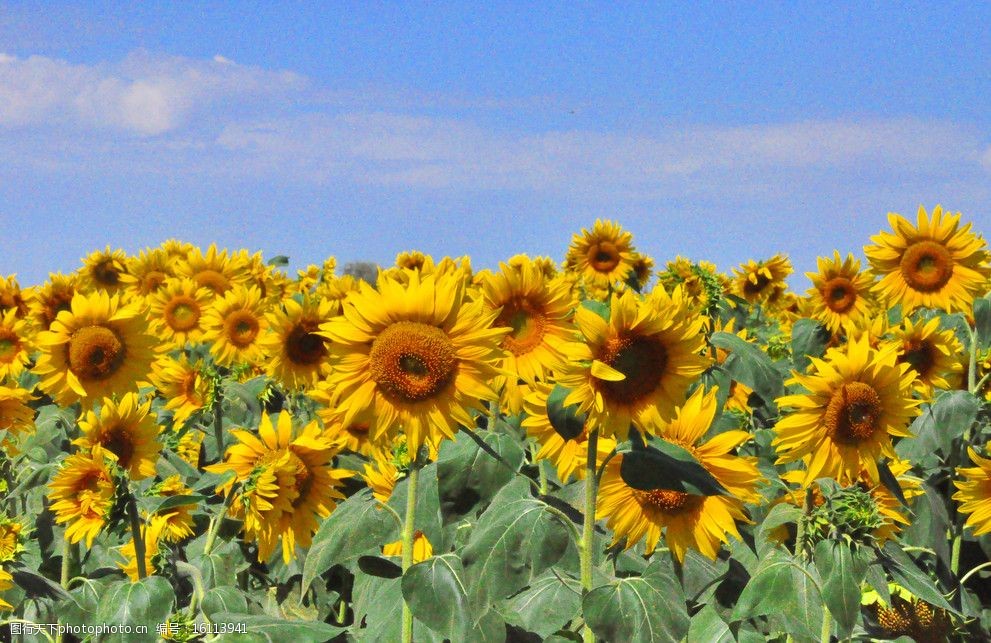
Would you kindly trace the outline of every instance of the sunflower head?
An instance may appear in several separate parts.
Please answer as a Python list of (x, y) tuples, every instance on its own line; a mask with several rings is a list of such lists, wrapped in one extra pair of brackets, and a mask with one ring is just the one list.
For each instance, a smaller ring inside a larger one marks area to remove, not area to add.
[(878, 598), (867, 606), (877, 622), (882, 635), (888, 639), (908, 637), (919, 643), (939, 643), (946, 641), (952, 627), (950, 618), (946, 611), (921, 600), (902, 588), (893, 587), (891, 593), (891, 604), (886, 604)]
[(17, 560), (25, 549), (25, 542), (29, 530), (27, 526), (18, 520), (4, 514), (0, 514), (0, 563), (8, 563)]
[(931, 397), (935, 387), (947, 389), (952, 388), (951, 382), (958, 380), (964, 371), (958, 357), (964, 353), (963, 348), (952, 329), (940, 330), (940, 318), (934, 318), (924, 323), (914, 323), (911, 319), (906, 317), (900, 326), (893, 330), (895, 344), (898, 351), (898, 362), (909, 364), (911, 372), (916, 376), (915, 387), (926, 399)]
[(29, 312), (29, 305), (24, 293), (21, 289), (15, 275), (9, 275), (5, 277), (0, 276), (0, 313), (12, 310), (15, 311), (18, 318), (25, 318)]
[(161, 445), (158, 439), (159, 427), (150, 411), (151, 401), (142, 404), (136, 393), (128, 393), (122, 396), (119, 403), (109, 398), (104, 399), (98, 414), (90, 409), (78, 422), (83, 436), (74, 441), (81, 449), (90, 450), (98, 447), (128, 473), (131, 480), (140, 480), (154, 475)]
[(166, 403), (165, 408), (174, 411), (173, 428), (180, 428), (197, 411), (205, 407), (211, 401), (213, 380), (205, 373), (204, 365), (199, 361), (191, 361), (184, 353), (177, 359), (167, 355), (159, 358), (153, 365), (153, 371), (150, 379)]
[(208, 310), (203, 321), (206, 330), (202, 338), (204, 342), (210, 343), (210, 350), (218, 364), (226, 366), (233, 366), (237, 364), (258, 364), (265, 356), (263, 337), (268, 325), (261, 291), (257, 287), (246, 288), (238, 286), (231, 289)]
[(597, 219), (591, 230), (585, 229), (574, 235), (565, 260), (565, 269), (580, 274), (588, 285), (607, 289), (618, 283), (625, 282), (634, 268), (635, 252), (632, 243), (632, 234), (624, 230), (619, 224), (612, 221)]
[(79, 288), (85, 292), (103, 291), (109, 294), (115, 294), (122, 286), (121, 276), (126, 273), (127, 257), (126, 253), (121, 249), (111, 250), (109, 245), (103, 250), (93, 252), (83, 259), (83, 265), (77, 273), (79, 280)]
[(734, 270), (735, 277), (734, 284), (734, 290), (736, 294), (751, 303), (765, 302), (781, 295), (786, 289), (785, 278), (792, 273), (793, 269), (789, 260), (785, 255), (777, 254), (767, 260), (758, 261), (750, 260)]
[(191, 278), (198, 286), (207, 288), (217, 296), (221, 296), (237, 284), (245, 285), (250, 281), (250, 277), (242, 264), (229, 257), (227, 250), (218, 250), (215, 244), (211, 244), (205, 254), (197, 247), (190, 248), (185, 257), (175, 264), (175, 275)]
[(130, 292), (139, 296), (147, 296), (157, 291), (173, 275), (168, 256), (164, 250), (160, 248), (142, 250), (137, 257), (133, 257), (128, 260), (125, 272), (120, 275), (120, 283)]
[(809, 315), (823, 323), (831, 333), (836, 334), (851, 325), (855, 325), (868, 314), (873, 305), (873, 298), (870, 292), (873, 281), (872, 275), (860, 271), (860, 262), (849, 253), (845, 259), (841, 259), (839, 252), (835, 250), (833, 258), (818, 257), (818, 272), (805, 274), (812, 282), (813, 287), (808, 290), (810, 308)]
[(33, 347), (31, 343), (31, 334), (26, 320), (17, 317), (17, 310), (10, 309), (5, 312), (0, 312), (0, 382), (7, 378), (13, 379), (17, 378), (29, 362)]
[(101, 451), (77, 453), (68, 457), (50, 482), (48, 498), (57, 524), (66, 523), (65, 539), (73, 543), (85, 540), (87, 547), (91, 546), (94, 539), (106, 523), (114, 506), (117, 486), (112, 467)]
[(296, 298), (285, 299), (280, 307), (267, 315), (268, 325), (272, 331), (262, 341), (270, 358), (266, 364), (268, 373), (290, 391), (313, 386), (328, 370), (328, 356), (327, 339), (318, 333), (320, 326), (336, 315), (340, 310), (338, 302), (322, 300), (304, 295), (299, 295), (299, 302)]
[(33, 289), (29, 300), (30, 316), (35, 326), (41, 330), (48, 330), (61, 311), (71, 309), (71, 303), (76, 291), (76, 277), (63, 275), (62, 273), (51, 273), (46, 283)]

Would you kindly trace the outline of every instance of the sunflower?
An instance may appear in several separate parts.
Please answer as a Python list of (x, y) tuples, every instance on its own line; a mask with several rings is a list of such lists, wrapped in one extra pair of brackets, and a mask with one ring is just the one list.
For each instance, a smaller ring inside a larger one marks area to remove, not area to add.
[(340, 277), (332, 277), (321, 282), (317, 287), (313, 295), (320, 299), (338, 303), (342, 305), (348, 294), (353, 291), (358, 291), (361, 280), (351, 275), (344, 275)]
[(18, 559), (25, 550), (26, 531), (25, 524), (15, 519), (5, 515), (0, 514), (0, 563), (7, 563)]
[(0, 383), (7, 378), (14, 380), (22, 373), (29, 362), (32, 349), (30, 341), (29, 328), (26, 320), (18, 318), (16, 309), (10, 309), (4, 312), (0, 312)]
[(218, 251), (216, 244), (211, 244), (205, 254), (198, 248), (194, 247), (190, 248), (184, 259), (179, 261), (175, 266), (175, 274), (193, 279), (198, 286), (208, 288), (217, 296), (221, 296), (236, 285), (246, 285), (250, 279), (244, 270), (244, 266), (230, 258), (226, 250)]
[(777, 254), (767, 260), (757, 261), (751, 260), (734, 269), (735, 279), (733, 283), (734, 292), (751, 304), (763, 302), (781, 295), (786, 288), (785, 279), (793, 270), (790, 262), (785, 255)]
[[(370, 438), (370, 431), (374, 421), (372, 408), (367, 409), (355, 417), (348, 423), (344, 425), (342, 412), (334, 408), (324, 406), (317, 409), (317, 414), (324, 425), (326, 437), (339, 445), (343, 449), (364, 455), (371, 455), (378, 447)], [(324, 405), (329, 404), (335, 392), (322, 384), (309, 392), (311, 398)]]
[[(13, 577), (9, 572), (1, 568), (0, 569), (0, 592), (5, 591), (13, 586)], [(0, 610), (9, 611), (14, 609), (13, 605), (12, 605), (0, 597)]]
[[(196, 503), (191, 503), (171, 507), (164, 513), (157, 513), (150, 517), (150, 524), (156, 529), (165, 542), (175, 543), (194, 535), (192, 511), (196, 509)], [(150, 490), (151, 495), (162, 498), (191, 495), (195, 492), (182, 482), (179, 475), (175, 474), (164, 479)]]
[(920, 206), (916, 226), (894, 212), (887, 216), (894, 233), (881, 232), (870, 239), (877, 245), (865, 246), (864, 251), (874, 270), (884, 276), (873, 288), (888, 308), (900, 303), (905, 314), (918, 307), (939, 308), (949, 312), (969, 312), (975, 297), (984, 293), (991, 270), (986, 243), (982, 237), (970, 233), (971, 224), (960, 226), (960, 213), (946, 215), (938, 204), (933, 211), (932, 218), (928, 217), (924, 207)]
[(91, 450), (98, 445), (107, 453), (112, 454), (118, 465), (129, 474), (131, 480), (140, 480), (155, 475), (156, 465), (161, 446), (158, 440), (159, 427), (150, 411), (151, 402), (141, 403), (137, 394), (132, 392), (122, 396), (119, 403), (109, 398), (103, 399), (99, 414), (91, 410), (86, 412), (78, 423), (83, 436), (73, 441), (82, 450)]
[(15, 275), (10, 275), (6, 277), (0, 276), (0, 312), (15, 310), (18, 318), (22, 318), (26, 317), (29, 311), (29, 306), (24, 293), (21, 289)]
[(248, 288), (239, 286), (231, 289), (221, 298), (216, 299), (213, 307), (206, 312), (203, 323), (206, 330), (201, 340), (210, 344), (210, 350), (218, 364), (225, 366), (232, 366), (239, 363), (258, 364), (265, 356), (262, 340), (267, 324), (260, 290), (254, 287)]
[(48, 498), (57, 523), (71, 523), (66, 528), (65, 537), (71, 544), (85, 539), (88, 548), (105, 523), (114, 505), (116, 482), (101, 449), (95, 452), (82, 452), (69, 456), (62, 464), (59, 470), (49, 484)]
[(71, 302), (76, 292), (76, 276), (67, 276), (60, 273), (50, 273), (48, 282), (32, 290), (29, 303), (30, 307), (30, 317), (36, 326), (41, 330), (48, 330), (61, 311), (71, 309)]
[(891, 436), (910, 436), (907, 426), (912, 417), (917, 414), (919, 401), (912, 399), (913, 376), (907, 364), (898, 364), (895, 347), (891, 345), (875, 350), (869, 346), (867, 334), (858, 339), (849, 341), (845, 348), (828, 350), (824, 359), (812, 358), (813, 374), (796, 374), (786, 383), (804, 387), (808, 393), (787, 395), (777, 400), (778, 407), (795, 409), (776, 423), (777, 436), (773, 442), (778, 454), (777, 464), (790, 463), (809, 455), (806, 482), (826, 475), (846, 484), (856, 480), (864, 468), (873, 480), (880, 480), (876, 463), (881, 454), (894, 458)]
[(657, 286), (645, 300), (630, 291), (612, 297), (608, 321), (584, 306), (577, 310), (575, 320), (584, 341), (565, 344), (564, 351), (569, 361), (557, 376), (557, 383), (572, 390), (565, 400), (565, 405), (578, 404), (581, 412), (589, 414), (589, 420), (605, 436), (625, 441), (631, 421), (639, 429), (648, 430), (654, 415), (668, 416), (683, 400), (688, 387), (708, 366), (710, 360), (700, 355), (705, 343), (702, 318), (691, 312), (680, 288), (670, 297), (663, 288)]
[[(991, 532), (991, 460), (980, 456), (973, 448), (968, 447), (969, 457), (976, 467), (957, 467), (957, 475), (963, 479), (954, 481), (957, 490), (953, 497), (959, 503), (958, 512), (968, 515), (964, 525), (971, 528), (975, 537)], [(986, 446), (985, 451), (990, 447)]]
[[(34, 411), (28, 404), (32, 398), (31, 392), (22, 388), (14, 388), (0, 385), (0, 430), (7, 431), (10, 436), (14, 436), (32, 431), (34, 427)], [(5, 438), (4, 443), (5, 448), (11, 449)]]
[(574, 330), (570, 322), (572, 304), (566, 286), (559, 282), (548, 282), (536, 264), (524, 263), (515, 268), (502, 263), (500, 273), (484, 275), (480, 290), (487, 309), (499, 311), (494, 325), (512, 328), (500, 344), (507, 354), (500, 366), (505, 375), (498, 376), (494, 382), (495, 388), (506, 391), (509, 413), (520, 413), (522, 404), (522, 392), (518, 390), (518, 379), (530, 384), (546, 378), (549, 371), (558, 369), (563, 363), (561, 347), (573, 334)]
[(327, 340), (318, 333), (319, 328), (340, 311), (339, 303), (302, 296), (301, 302), (291, 298), (283, 300), (281, 307), (267, 315), (268, 326), (272, 331), (261, 341), (270, 358), (266, 363), (266, 369), (270, 376), (289, 390), (298, 390), (312, 386), (329, 372)]
[(916, 378), (915, 383), (917, 391), (928, 399), (933, 395), (934, 386), (945, 389), (953, 388), (951, 382), (957, 380), (963, 374), (963, 367), (958, 358), (963, 352), (963, 348), (952, 329), (939, 330), (940, 318), (933, 318), (927, 322), (914, 324), (910, 318), (904, 318), (901, 325), (893, 330), (894, 340), (898, 350), (898, 362), (908, 363)]
[[(415, 529), (412, 548), (413, 552), (413, 562), (414, 564), (427, 560), (433, 556), (433, 549), (431, 544), (423, 532)], [(382, 546), (382, 552), (383, 556), (392, 557), (402, 557), (402, 539)]]
[(730, 451), (753, 437), (745, 431), (730, 431), (722, 433), (703, 444), (702, 439), (712, 423), (717, 405), (715, 387), (705, 394), (700, 387), (677, 411), (672, 422), (660, 422), (655, 429), (664, 439), (688, 450), (709, 473), (724, 486), (729, 495), (709, 496), (696, 495), (668, 489), (640, 490), (629, 487), (620, 475), (623, 455), (619, 454), (607, 463), (600, 486), (595, 519), (607, 518), (607, 525), (613, 532), (612, 544), (616, 545), (625, 540), (625, 547), (629, 548), (646, 536), (646, 553), (653, 553), (664, 529), (666, 543), (676, 560), (682, 561), (688, 548), (694, 549), (711, 559), (715, 559), (721, 542), (727, 544), (729, 535), (741, 539), (736, 521), (750, 522), (743, 512), (743, 502), (756, 502), (761, 498), (754, 490), (761, 476), (756, 466), (756, 458), (730, 455)]
[(831, 333), (836, 334), (867, 316), (873, 301), (869, 291), (874, 279), (869, 273), (860, 272), (860, 262), (850, 254), (842, 261), (838, 251), (834, 251), (834, 258), (820, 257), (817, 260), (818, 273), (809, 272), (805, 275), (812, 281), (813, 287), (807, 291), (811, 304), (810, 316), (820, 321)]
[(199, 361), (190, 362), (186, 355), (180, 355), (178, 360), (169, 356), (163, 356), (153, 364), (153, 371), (150, 378), (152, 383), (166, 401), (165, 408), (173, 411), (173, 428), (179, 428), (197, 411), (205, 407), (209, 403), (211, 392), (211, 381), (203, 376), (203, 364)]
[(133, 257), (128, 260), (126, 272), (120, 274), (120, 282), (126, 289), (135, 295), (146, 296), (156, 292), (165, 282), (173, 276), (173, 271), (169, 264), (169, 258), (166, 252), (160, 248), (142, 250), (137, 257)]
[(327, 381), (347, 424), (371, 407), (374, 411), (371, 439), (378, 444), (389, 440), (400, 428), (407, 437), (411, 453), (416, 454), (423, 443), (443, 437), (452, 439), (458, 425), (475, 426), (468, 409), (485, 410), (481, 400), (495, 400), (496, 394), (487, 383), (497, 373), (496, 364), (502, 356), (498, 344), (508, 329), (491, 327), (498, 311), (484, 311), (482, 301), (466, 303), (463, 282), (453, 275), (439, 276), (407, 271), (408, 285), (386, 277), (380, 279), (378, 291), (363, 283), (359, 291), (348, 296), (342, 315), (321, 326), (321, 334), (330, 339), (332, 372)]
[(597, 219), (591, 230), (585, 229), (573, 236), (565, 262), (565, 269), (582, 275), (588, 285), (596, 285), (601, 288), (608, 288), (618, 282), (625, 282), (634, 266), (635, 253), (632, 243), (632, 234), (626, 231), (617, 223)]
[(42, 351), (33, 371), (42, 378), (38, 386), (64, 406), (80, 401), (87, 405), (96, 399), (118, 395), (133, 389), (149, 375), (156, 339), (148, 333), (145, 317), (139, 303), (122, 305), (118, 297), (101, 291), (87, 295), (77, 294), (72, 300), (70, 310), (61, 312), (49, 331), (40, 332), (36, 341)]
[(552, 280), (559, 274), (557, 265), (551, 257), (543, 256), (538, 256), (531, 259), (527, 254), (517, 254), (507, 260), (506, 263), (513, 268), (519, 268), (525, 265), (535, 265), (547, 280)]
[(199, 468), (199, 461), (202, 443), (204, 435), (201, 431), (188, 431), (180, 437), (176, 450), (176, 454), (183, 460), (195, 468)]
[(399, 472), (395, 464), (391, 453), (379, 451), (374, 454), (373, 464), (364, 464), (362, 477), (372, 492), (375, 499), (382, 503), (387, 503), (399, 479)]
[(949, 616), (945, 610), (934, 606), (914, 596), (904, 589), (896, 588), (891, 593), (891, 605), (886, 604), (877, 596), (873, 602), (868, 603), (868, 608), (878, 622), (883, 637), (888, 640), (906, 637), (918, 643), (943, 643), (951, 632), (952, 624)]
[[(307, 548), (322, 519), (328, 516), (344, 496), (339, 490), (343, 480), (354, 472), (332, 468), (332, 461), (337, 452), (335, 446), (323, 436), (315, 421), (294, 432), (290, 413), (282, 412), (275, 428), (267, 413), (263, 413), (257, 436), (248, 430), (238, 429), (231, 431), (239, 443), (228, 448), (224, 462), (206, 467), (205, 471), (222, 474), (232, 470), (244, 487), (234, 507), (243, 513), (245, 536), (258, 543), (258, 561), (263, 562), (269, 559), (280, 539), (284, 561), (288, 564), (295, 556), (296, 545)], [(217, 488), (228, 493), (233, 482)]]
[(127, 254), (121, 249), (111, 250), (109, 244), (103, 251), (95, 251), (82, 259), (83, 265), (77, 272), (79, 290), (86, 293), (101, 291), (113, 295), (122, 287), (121, 276), (126, 272)]
[[(163, 522), (153, 522), (141, 525), (140, 532), (144, 547), (144, 564), (147, 575), (153, 575), (156, 570), (154, 563), (159, 554), (160, 543), (164, 526)], [(126, 560), (122, 563), (118, 563), (118, 567), (129, 577), (132, 582), (136, 582), (140, 580), (135, 544), (133, 538), (120, 548), (120, 553)]]
[(214, 295), (208, 288), (200, 287), (190, 278), (170, 278), (163, 285), (147, 297), (149, 311), (150, 329), (164, 342), (175, 348), (183, 348), (189, 342), (197, 342), (204, 332), (205, 312), (209, 309)]
[(729, 291), (730, 285), (728, 278), (719, 273), (715, 265), (707, 261), (692, 262), (686, 258), (678, 256), (674, 260), (666, 263), (666, 271), (658, 273), (660, 285), (670, 293), (680, 285), (692, 308), (711, 315), (723, 297), (724, 293)]

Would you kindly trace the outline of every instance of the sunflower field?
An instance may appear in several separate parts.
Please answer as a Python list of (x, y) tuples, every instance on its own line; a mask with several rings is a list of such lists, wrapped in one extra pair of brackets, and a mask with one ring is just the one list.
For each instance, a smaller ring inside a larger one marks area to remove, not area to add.
[(602, 220), (574, 235), (564, 261), (516, 254), (494, 270), (473, 270), (469, 259), (407, 253), (362, 279), (330, 259), (290, 276), (285, 258), (171, 241), (133, 256), (109, 248), (91, 253), (76, 272), (23, 288), (12, 275), (0, 281), (0, 637), (19, 641), (607, 641), (991, 641), (991, 252), (963, 216), (937, 207), (910, 220), (894, 213), (863, 249), (863, 259), (836, 251), (820, 257), (803, 293), (789, 290), (790, 260), (782, 254), (721, 273), (710, 262), (677, 257), (660, 268), (618, 223)]

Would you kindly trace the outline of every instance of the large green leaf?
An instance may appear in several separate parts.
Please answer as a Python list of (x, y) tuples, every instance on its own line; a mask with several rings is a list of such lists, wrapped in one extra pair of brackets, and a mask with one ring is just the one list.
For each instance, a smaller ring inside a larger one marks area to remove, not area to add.
[(697, 495), (718, 495), (727, 493), (725, 489), (694, 457), (689, 451), (673, 443), (660, 439), (652, 440), (648, 445), (644, 444), (638, 430), (631, 428), (630, 434), (634, 449), (623, 454), (620, 466), (620, 474), (625, 483), (635, 489), (647, 490), (660, 489), (669, 489)]
[(659, 576), (648, 576), (619, 579), (610, 584), (594, 589), (585, 596), (582, 602), (583, 615), (587, 624), (597, 636), (606, 641), (640, 642), (651, 643), (667, 641), (674, 643), (682, 639), (689, 629), (689, 620), (683, 603), (680, 610), (672, 611), (667, 595), (678, 582), (674, 579), (664, 580)]
[(783, 374), (760, 347), (730, 333), (721, 331), (711, 334), (710, 341), (714, 346), (732, 352), (723, 364), (723, 368), (736, 380), (748, 386), (766, 402), (770, 404), (784, 393)]
[(586, 419), (584, 415), (579, 413), (577, 405), (564, 406), (564, 400), (572, 391), (557, 384), (549, 394), (546, 404), (547, 415), (554, 430), (565, 440), (571, 440), (582, 434)]
[(399, 529), (395, 521), (377, 503), (368, 489), (364, 489), (343, 501), (321, 525), (314, 537), (303, 564), (302, 587), (305, 592), (315, 578), (336, 564), (345, 564), (355, 561), (362, 555), (372, 550), (378, 551), (381, 546), (398, 538)]
[(444, 523), (448, 524), (479, 510), (481, 505), (490, 501), (502, 487), (515, 477), (514, 470), (518, 470), (524, 459), (524, 452), (519, 443), (506, 433), (486, 431), (478, 433), (485, 442), (515, 469), (510, 469), (479, 448), (469, 436), (459, 433), (454, 441), (444, 441), (440, 450), (437, 465), (440, 500)]
[(987, 295), (983, 297), (975, 299), (973, 309), (975, 324), (975, 328), (978, 339), (978, 344), (981, 349), (984, 350), (991, 346), (991, 295)]
[(836, 540), (822, 540), (817, 544), (814, 554), (814, 562), (823, 581), (822, 588), (822, 597), (837, 626), (837, 634), (841, 639), (849, 637), (860, 615), (861, 584), (865, 579), (869, 562), (865, 550), (861, 548), (853, 549), (849, 543)]
[(480, 518), (461, 554), (472, 604), (480, 614), (492, 603), (504, 599), (527, 585), (564, 555), (570, 539), (570, 531), (557, 515), (551, 513), (545, 503), (529, 496), (529, 488), (525, 480), (517, 479), (502, 489)]
[(980, 401), (972, 394), (966, 391), (949, 391), (940, 395), (931, 406), (927, 408), (911, 423), (910, 430), (916, 438), (909, 440), (901, 440), (895, 449), (901, 457), (917, 461), (933, 454), (937, 451), (947, 455), (951, 453), (954, 439), (960, 437), (974, 422), (980, 407)]
[(577, 615), (581, 605), (581, 583), (576, 579), (557, 572), (552, 568), (537, 578), (524, 590), (509, 600), (509, 607), (518, 617), (520, 622), (526, 629), (543, 637), (547, 637), (562, 628)]
[[(414, 523), (416, 530), (422, 531), (434, 548), (440, 549), (444, 546), (441, 519), (438, 480), (438, 468), (436, 464), (432, 463), (421, 469), (418, 473), (418, 480), (416, 494), (416, 503)], [(397, 483), (387, 503), (394, 508), (400, 515), (405, 515), (408, 485), (408, 477)], [(387, 516), (383, 515), (383, 519), (389, 519), (391, 523), (396, 524)], [(384, 540), (381, 544), (388, 542)]]
[(465, 640), (473, 622), (468, 602), (467, 591), (464, 582), (464, 572), (461, 560), (456, 554), (446, 554), (441, 556), (436, 556), (410, 567), (402, 577), (401, 586), (403, 597), (415, 617), (436, 632), (455, 641)]
[(932, 579), (922, 570), (918, 566), (899, 544), (889, 540), (885, 546), (879, 557), (884, 568), (895, 582), (917, 597), (933, 605), (958, 614), (956, 610), (949, 604)]
[(716, 610), (710, 605), (706, 605), (692, 617), (688, 632), (687, 641), (703, 641), (707, 643), (736, 643), (736, 639), (727, 623), (721, 618)]
[[(349, 630), (358, 640), (374, 643), (381, 641), (401, 641), (401, 618), (403, 602), (400, 578), (385, 579), (359, 573), (355, 578), (353, 589), (353, 606), (355, 625)], [(441, 643), (445, 638), (421, 623), (414, 622), (414, 640), (418, 643)]]
[(237, 543), (233, 541), (215, 541), (216, 544), (208, 555), (202, 555), (204, 538), (200, 538), (189, 545), (189, 563), (200, 569), (203, 576), (203, 582), (206, 587), (229, 585), (235, 585), (237, 581), (237, 573), (246, 569), (249, 565)]
[(812, 319), (804, 318), (796, 321), (793, 325), (791, 343), (793, 368), (798, 371), (805, 371), (811, 362), (810, 357), (822, 357), (831, 334), (821, 323)]
[(238, 588), (227, 586), (213, 588), (206, 592), (200, 604), (200, 609), (207, 618), (212, 620), (215, 615), (226, 612), (235, 613), (244, 613), (248, 611), (248, 606), (246, 597)]
[(227, 643), (284, 643), (288, 641), (328, 641), (345, 630), (322, 622), (285, 619), (271, 616), (241, 613), (222, 612), (212, 615), (211, 620), (214, 627), (223, 628), (228, 624), (233, 628), (243, 624), (246, 633), (223, 633), (219, 639)]
[(141, 625), (148, 628), (149, 635), (145, 638), (137, 637), (132, 633), (116, 633), (104, 636), (100, 641), (112, 641), (131, 642), (144, 640), (153, 641), (157, 626), (168, 621), (168, 617), (172, 613), (175, 595), (169, 582), (161, 576), (151, 576), (136, 582), (124, 580), (107, 587), (97, 606), (96, 613), (96, 623), (136, 626)]
[(824, 605), (822, 600), (820, 582), (815, 568), (779, 550), (771, 550), (763, 559), (760, 565), (740, 595), (732, 614), (735, 621), (760, 616), (770, 616), (773, 623), (782, 630), (802, 639), (813, 639), (819, 636), (823, 618)]

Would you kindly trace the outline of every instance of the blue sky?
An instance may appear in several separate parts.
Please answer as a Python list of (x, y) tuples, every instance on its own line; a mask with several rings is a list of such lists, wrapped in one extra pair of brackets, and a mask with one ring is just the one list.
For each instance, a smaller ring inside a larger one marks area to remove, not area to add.
[(614, 218), (633, 233), (636, 246), (661, 264), (679, 254), (712, 261), (725, 272), (744, 260), (786, 252), (797, 268), (793, 286), (804, 291), (816, 257), (837, 249), (859, 255), (892, 210), (913, 217), (919, 204), (959, 210), (978, 232), (991, 234), (991, 4), (744, 3), (489, 3), (485, 8), (467, 3), (145, 3), (135, 9), (97, 3), (0, 3), (0, 274), (18, 273), (22, 285), (42, 282), (50, 271), (74, 271), (83, 255), (109, 244), (133, 252), (171, 237), (290, 256), (295, 268), (327, 257), (390, 263), (400, 250), (419, 249), (437, 256), (471, 254), (475, 267), (490, 267), (519, 251), (562, 259), (572, 234), (601, 218)]

